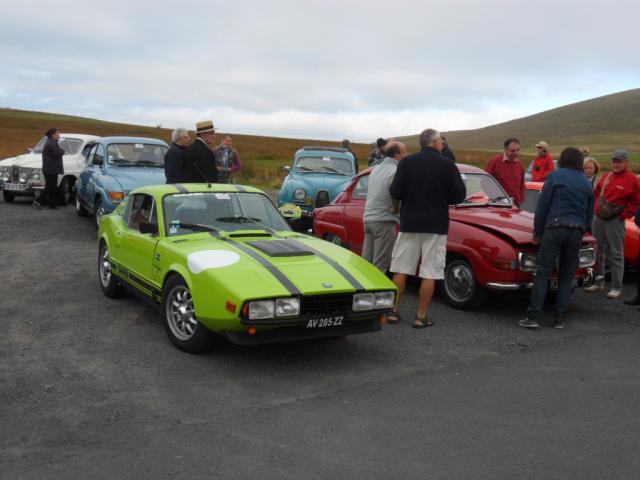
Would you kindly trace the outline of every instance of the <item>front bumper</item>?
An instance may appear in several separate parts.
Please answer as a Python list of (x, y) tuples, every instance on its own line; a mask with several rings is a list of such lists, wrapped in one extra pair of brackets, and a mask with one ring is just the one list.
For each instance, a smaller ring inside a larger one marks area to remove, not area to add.
[[(519, 291), (530, 290), (533, 286), (533, 282), (514, 283), (508, 282), (490, 282), (485, 285), (487, 289), (498, 291)], [(589, 268), (588, 267), (586, 276), (573, 278), (573, 288), (579, 288), (590, 285), (593, 281), (593, 269)], [(557, 290), (557, 278), (551, 278), (550, 283), (549, 290)]]
[(31, 184), (25, 184), (5, 182), (0, 182), (0, 190), (2, 190), (13, 193), (17, 196), (35, 196), (39, 194), (44, 191), (44, 185), (35, 186)]

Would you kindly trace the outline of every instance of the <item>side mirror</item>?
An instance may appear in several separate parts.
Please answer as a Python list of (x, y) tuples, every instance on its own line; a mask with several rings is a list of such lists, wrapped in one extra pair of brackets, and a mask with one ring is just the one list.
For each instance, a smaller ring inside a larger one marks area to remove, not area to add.
[(291, 168), (290, 166), (284, 166), (283, 169), (288, 172), (290, 172)]
[(140, 222), (138, 226), (140, 233), (145, 234), (157, 235), (158, 233), (158, 225), (159, 224), (150, 222), (149, 222), (144, 221)]
[(33, 148), (28, 148), (28, 150), (31, 154), (33, 152)]

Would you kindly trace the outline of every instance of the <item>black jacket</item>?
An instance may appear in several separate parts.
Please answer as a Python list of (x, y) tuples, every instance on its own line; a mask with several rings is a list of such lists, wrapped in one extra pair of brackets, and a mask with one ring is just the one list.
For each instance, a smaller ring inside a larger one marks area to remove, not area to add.
[(48, 138), (44, 146), (42, 153), (42, 171), (44, 175), (49, 175), (64, 174), (63, 161), (63, 156), (65, 152), (54, 139)]
[(390, 188), (390, 193), (393, 198), (401, 201), (400, 218), (400, 232), (408, 232), (443, 234), (447, 234), (449, 225), (449, 206), (463, 201), (466, 195), (466, 189), (455, 163), (443, 156), (435, 149), (428, 147), (415, 154), (408, 156), (399, 162), (395, 176)]
[(204, 183), (208, 182), (217, 183), (217, 171), (214, 154), (207, 144), (200, 139), (196, 139), (196, 141), (185, 149), (183, 153), (184, 175), (183, 182), (188, 183)]
[(165, 155), (164, 160), (164, 167), (167, 184), (179, 183), (184, 181), (184, 175), (183, 154), (186, 147), (183, 147), (173, 142)]

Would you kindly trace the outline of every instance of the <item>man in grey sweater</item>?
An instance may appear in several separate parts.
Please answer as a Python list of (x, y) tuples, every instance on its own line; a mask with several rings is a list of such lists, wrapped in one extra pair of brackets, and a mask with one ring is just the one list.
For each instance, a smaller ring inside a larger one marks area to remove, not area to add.
[(386, 145), (385, 156), (381, 163), (376, 166), (370, 174), (364, 213), (364, 228), (365, 232), (362, 256), (386, 274), (391, 262), (391, 256), (396, 236), (397, 225), (399, 220), (397, 204), (391, 197), (389, 189), (396, 172), (398, 162), (407, 155), (407, 150), (404, 144), (399, 142), (391, 142)]

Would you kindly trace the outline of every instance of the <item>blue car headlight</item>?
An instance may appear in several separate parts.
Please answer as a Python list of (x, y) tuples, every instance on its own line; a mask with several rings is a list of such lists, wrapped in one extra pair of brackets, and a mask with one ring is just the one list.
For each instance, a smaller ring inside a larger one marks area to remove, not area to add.
[(306, 196), (306, 192), (305, 190), (301, 188), (297, 188), (294, 192), (294, 197), (295, 199), (300, 201), (304, 200), (305, 196)]

